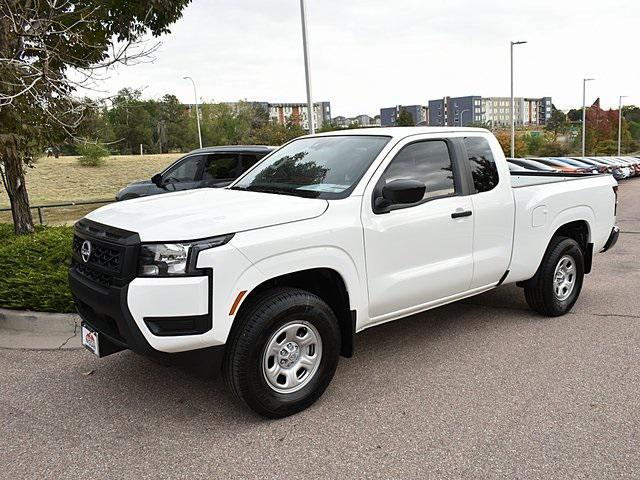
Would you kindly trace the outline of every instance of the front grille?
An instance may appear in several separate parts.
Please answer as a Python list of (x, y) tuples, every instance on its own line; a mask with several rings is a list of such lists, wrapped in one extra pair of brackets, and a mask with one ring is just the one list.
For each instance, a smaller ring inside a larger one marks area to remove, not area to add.
[[(112, 248), (106, 245), (101, 245), (92, 240), (91, 245), (91, 252), (87, 263), (94, 264), (114, 272), (118, 272), (120, 269), (122, 257), (122, 251), (116, 248)], [(74, 236), (73, 243), (73, 249), (76, 254), (81, 255), (82, 246), (85, 240), (77, 236)]]
[(74, 261), (72, 265), (73, 270), (80, 275), (85, 277), (95, 283), (107, 288), (111, 286), (113, 278), (111, 275), (99, 272), (90, 268), (85, 265), (78, 263)]
[[(72, 268), (74, 272), (103, 287), (118, 286), (123, 286), (129, 282), (135, 277), (137, 268), (137, 259), (140, 241), (139, 237), (136, 233), (118, 229), (84, 219), (76, 223), (72, 247), (73, 253), (73, 259)], [(82, 256), (82, 248), (85, 241), (90, 243), (90, 254), (88, 258)]]

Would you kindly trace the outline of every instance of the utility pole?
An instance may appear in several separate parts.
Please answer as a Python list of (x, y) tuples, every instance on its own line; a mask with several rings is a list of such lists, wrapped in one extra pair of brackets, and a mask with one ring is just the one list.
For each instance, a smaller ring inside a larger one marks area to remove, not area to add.
[[(305, 6), (305, 0), (300, 0), (301, 23), (302, 27), (302, 35), (305, 71), (306, 86), (307, 100), (308, 114), (309, 134), (315, 134), (315, 118), (312, 97), (309, 58), (307, 34), (307, 26)], [(325, 112), (321, 112), (323, 116)]]
[(203, 147), (202, 142), (202, 137), (201, 133), (200, 120), (197, 94), (196, 87), (194, 80), (191, 77), (187, 76), (182, 78), (190, 80), (193, 86), (195, 101), (195, 107), (197, 122), (198, 136), (200, 149), (201, 148)]
[(515, 156), (515, 116), (514, 93), (514, 78), (513, 49), (514, 45), (518, 45), (527, 43), (527, 41), (511, 41), (510, 44), (510, 87), (510, 116), (511, 136), (510, 145), (511, 157), (514, 158)]
[(583, 81), (583, 104), (582, 127), (582, 156), (585, 157), (586, 155), (586, 82), (595, 80), (592, 78), (584, 78)]
[(619, 106), (618, 127), (618, 136), (617, 151), (617, 155), (620, 156), (621, 154), (621, 138), (622, 116), (622, 99), (628, 97), (626, 96), (620, 96), (619, 99)]

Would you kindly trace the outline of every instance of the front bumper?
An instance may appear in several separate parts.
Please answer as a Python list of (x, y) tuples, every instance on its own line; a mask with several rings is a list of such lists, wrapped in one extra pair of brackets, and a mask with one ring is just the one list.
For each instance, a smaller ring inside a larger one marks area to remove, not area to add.
[[(205, 275), (180, 281), (154, 284), (151, 279), (137, 279), (135, 273), (140, 240), (135, 233), (106, 226), (85, 219), (76, 224), (73, 246), (73, 259), (69, 275), (69, 283), (76, 307), (84, 322), (99, 333), (102, 353), (109, 354), (125, 349), (169, 363), (196, 368), (201, 375), (212, 377), (219, 371), (224, 353), (224, 346), (211, 346), (201, 341), (202, 333), (212, 330), (212, 299), (206, 295), (205, 290), (211, 291), (211, 274)], [(81, 253), (83, 242), (92, 244), (88, 261), (83, 260)], [(176, 293), (185, 302), (170, 302)], [(193, 301), (195, 297), (202, 297), (200, 302)], [(193, 289), (194, 283), (198, 283), (198, 287)]]
[(601, 252), (605, 252), (611, 249), (617, 243), (620, 231), (620, 229), (618, 226), (614, 226), (607, 241), (604, 246)]

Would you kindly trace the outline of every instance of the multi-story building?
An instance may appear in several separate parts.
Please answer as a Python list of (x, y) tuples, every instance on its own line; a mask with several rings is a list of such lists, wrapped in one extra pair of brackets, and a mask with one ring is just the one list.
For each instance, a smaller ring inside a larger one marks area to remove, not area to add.
[[(510, 121), (510, 97), (493, 97), (468, 96), (464, 97), (447, 97), (429, 101), (429, 125), (463, 126), (474, 124), (482, 124), (494, 127), (508, 126)], [(514, 97), (514, 123), (519, 126), (544, 125), (551, 115), (551, 97), (532, 98)]]
[(339, 116), (335, 117), (330, 121), (333, 125), (339, 128), (347, 128), (354, 125), (360, 127), (379, 126), (379, 116), (371, 117), (365, 114), (350, 117)]
[(411, 114), (415, 125), (424, 124), (428, 121), (429, 115), (429, 107), (424, 105), (397, 105), (394, 107), (381, 108), (380, 113), (380, 125), (383, 127), (396, 126), (398, 118), (403, 109)]
[[(306, 103), (269, 103), (268, 111), (270, 120), (283, 124), (290, 120), (308, 130), (309, 128), (308, 109)], [(320, 128), (326, 123), (331, 122), (331, 111), (330, 102), (314, 102), (315, 128)]]

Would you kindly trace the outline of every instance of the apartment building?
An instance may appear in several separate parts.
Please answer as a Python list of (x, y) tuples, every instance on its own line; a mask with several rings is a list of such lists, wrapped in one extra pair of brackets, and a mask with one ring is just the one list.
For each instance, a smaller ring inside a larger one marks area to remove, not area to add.
[(379, 126), (380, 124), (378, 116), (374, 117), (364, 114), (353, 117), (349, 117), (339, 116), (332, 118), (332, 124), (340, 128), (346, 128), (350, 126), (355, 125), (359, 127)]
[[(474, 124), (481, 124), (493, 127), (502, 127), (510, 125), (510, 97), (494, 97), (467, 96), (463, 97), (446, 97), (429, 101), (429, 125), (463, 126)], [(532, 98), (522, 97), (514, 97), (514, 119), (517, 126), (545, 125), (551, 114), (551, 97)]]
[(402, 110), (408, 111), (411, 115), (415, 125), (427, 123), (429, 118), (429, 107), (424, 105), (397, 105), (394, 107), (380, 108), (380, 125), (383, 127), (396, 126), (397, 120)]
[[(305, 130), (309, 130), (308, 108), (306, 103), (268, 103), (268, 110), (270, 120), (283, 124), (290, 120), (302, 126)], [(331, 123), (331, 112), (330, 101), (314, 103), (314, 110), (315, 124), (316, 128), (320, 128), (326, 123)]]

